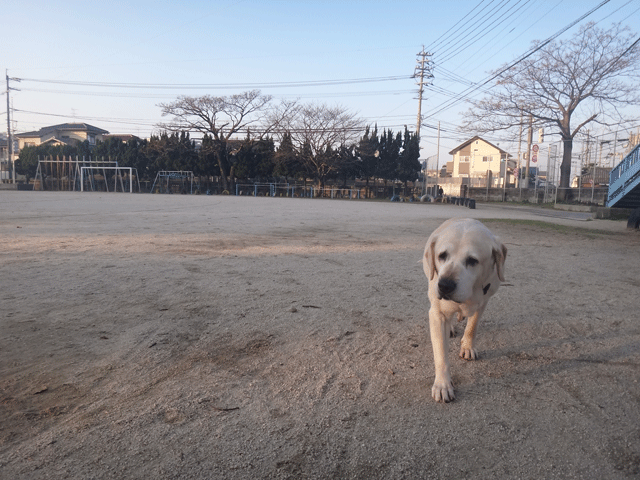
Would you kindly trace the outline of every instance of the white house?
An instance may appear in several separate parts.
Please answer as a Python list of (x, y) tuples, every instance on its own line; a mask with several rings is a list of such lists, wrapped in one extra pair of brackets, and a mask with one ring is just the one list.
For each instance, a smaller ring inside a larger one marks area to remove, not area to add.
[(453, 149), (449, 154), (453, 156), (452, 177), (486, 178), (489, 171), (494, 178), (502, 176), (504, 171), (504, 164), (511, 155), (497, 146), (485, 140), (478, 136), (475, 136)]

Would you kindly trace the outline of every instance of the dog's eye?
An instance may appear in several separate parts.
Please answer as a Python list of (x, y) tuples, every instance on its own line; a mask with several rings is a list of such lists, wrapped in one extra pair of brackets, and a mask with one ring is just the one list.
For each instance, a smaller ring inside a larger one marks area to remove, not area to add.
[(466, 266), (468, 267), (472, 267), (478, 264), (479, 262), (476, 258), (469, 256), (471, 257), (467, 257), (466, 262)]
[(438, 255), (439, 260), (445, 262), (448, 256), (447, 251), (440, 253), (439, 257)]

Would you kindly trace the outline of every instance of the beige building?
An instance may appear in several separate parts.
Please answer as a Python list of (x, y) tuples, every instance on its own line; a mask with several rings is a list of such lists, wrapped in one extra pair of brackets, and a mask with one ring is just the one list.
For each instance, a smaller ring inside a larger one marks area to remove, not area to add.
[[(512, 155), (478, 136), (474, 136), (448, 153), (453, 156), (452, 162), (447, 165), (447, 172), (450, 172), (452, 177), (456, 178), (460, 177), (475, 178), (487, 178), (489, 170), (494, 179), (501, 178), (504, 174), (504, 163)], [(509, 160), (509, 169), (515, 166), (515, 162)]]
[(8, 142), (5, 138), (0, 138), (0, 162), (3, 163), (8, 162), (8, 156), (9, 158), (8, 149)]
[(20, 150), (26, 146), (36, 146), (47, 143), (55, 145), (73, 145), (87, 141), (90, 145), (94, 145), (99, 141), (103, 141), (105, 136), (110, 132), (85, 123), (68, 123), (46, 127), (37, 131), (21, 133), (14, 136), (18, 139)]
[(8, 146), (8, 141), (5, 139), (0, 139), (0, 182), (10, 179), (11, 175), (10, 171), (11, 165), (9, 161)]

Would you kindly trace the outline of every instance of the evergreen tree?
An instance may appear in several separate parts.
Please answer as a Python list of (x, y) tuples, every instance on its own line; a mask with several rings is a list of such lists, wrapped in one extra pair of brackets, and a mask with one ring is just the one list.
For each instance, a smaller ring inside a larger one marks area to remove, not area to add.
[(380, 143), (377, 130), (377, 123), (371, 133), (369, 125), (366, 128), (365, 133), (356, 147), (355, 154), (358, 161), (358, 175), (365, 178), (367, 194), (369, 197), (369, 183), (371, 178), (374, 178), (377, 171), (377, 164), (379, 160), (379, 153)]
[(404, 182), (405, 188), (407, 187), (407, 182), (411, 180), (415, 180), (421, 167), (419, 160), (420, 154), (419, 139), (418, 135), (409, 131), (405, 125), (404, 137), (402, 147), (402, 151), (400, 155), (396, 173), (398, 179)]
[(257, 176), (262, 179), (268, 180), (274, 178), (274, 172), (275, 162), (274, 164), (275, 148), (273, 138), (269, 137), (255, 142), (254, 151), (257, 161)]
[(212, 176), (219, 175), (219, 170), (218, 161), (214, 153), (214, 140), (210, 135), (204, 134), (199, 152), (198, 151), (197, 172), (201, 175)]
[(148, 159), (146, 153), (146, 149), (147, 141), (136, 138), (132, 138), (127, 143), (125, 152), (121, 161), (119, 158), (119, 165), (135, 168), (140, 180), (145, 179), (150, 180), (151, 173), (149, 170)]
[(355, 146), (351, 146), (341, 145), (336, 153), (339, 158), (339, 163), (341, 166), (337, 176), (342, 180), (344, 186), (346, 186), (349, 179), (354, 179), (359, 173), (359, 166), (355, 152)]
[(289, 177), (294, 177), (301, 172), (302, 168), (298, 158), (298, 155), (293, 145), (290, 132), (285, 132), (278, 148), (274, 155), (274, 167), (273, 174), (276, 176), (282, 176), (286, 179)]
[(376, 176), (385, 180), (385, 185), (388, 180), (395, 180), (397, 173), (397, 168), (399, 161), (400, 152), (402, 144), (402, 135), (399, 133), (394, 136), (393, 131), (385, 129), (380, 139), (379, 158), (377, 163)]
[(236, 177), (248, 179), (250, 178), (257, 179), (261, 181), (267, 181), (273, 176), (274, 164), (274, 144), (272, 139), (268, 138), (261, 140), (251, 140), (249, 134), (235, 155), (234, 169)]
[(38, 147), (34, 146), (26, 146), (20, 150), (18, 160), (15, 164), (16, 174), (25, 175), (30, 178), (34, 178), (37, 170), (39, 153)]

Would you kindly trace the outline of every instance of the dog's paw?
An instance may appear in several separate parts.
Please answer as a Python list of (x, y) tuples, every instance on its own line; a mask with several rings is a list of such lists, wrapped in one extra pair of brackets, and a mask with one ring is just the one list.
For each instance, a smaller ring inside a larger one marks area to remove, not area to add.
[(453, 385), (451, 381), (440, 381), (436, 380), (433, 385), (432, 390), (432, 396), (435, 401), (447, 403), (455, 399)]
[(469, 348), (462, 346), (460, 352), (459, 357), (465, 360), (477, 360), (478, 358), (478, 354), (476, 349), (474, 348)]

